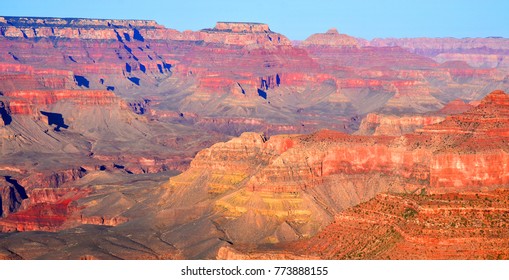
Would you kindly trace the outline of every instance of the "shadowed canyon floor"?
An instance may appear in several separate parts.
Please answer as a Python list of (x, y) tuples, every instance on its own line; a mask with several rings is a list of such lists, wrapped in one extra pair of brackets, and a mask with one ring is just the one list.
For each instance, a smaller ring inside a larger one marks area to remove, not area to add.
[(214, 28), (181, 32), (163, 27), (154, 21), (0, 17), (0, 259), (443, 259), (509, 259), (507, 230), (509, 170), (509, 100), (508, 38), (440, 39), (376, 39), (368, 41), (330, 30), (296, 43), (263, 24), (218, 22)]

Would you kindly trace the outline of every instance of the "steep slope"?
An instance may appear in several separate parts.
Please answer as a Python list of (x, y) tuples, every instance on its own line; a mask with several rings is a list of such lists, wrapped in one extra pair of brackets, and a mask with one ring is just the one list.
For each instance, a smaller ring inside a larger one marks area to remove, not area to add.
[[(0, 91), (35, 89), (89, 89), (114, 91), (119, 97), (126, 99), (135, 112), (171, 123), (196, 124), (202, 128), (236, 136), (246, 131), (263, 131), (269, 135), (284, 133), (308, 133), (324, 128), (353, 132), (358, 128), (361, 116), (374, 111), (402, 114), (423, 113), (440, 109), (444, 103), (459, 98), (469, 101), (481, 98), (495, 88), (506, 89), (505, 69), (483, 69), (457, 64), (440, 65), (431, 59), (396, 46), (367, 47), (365, 41), (342, 34), (333, 29), (325, 33), (313, 35), (298, 46), (293, 46), (285, 36), (272, 30), (264, 23), (246, 23), (218, 22), (215, 27), (196, 31), (179, 32), (159, 25), (155, 21), (2, 17), (0, 24), (0, 70)], [(490, 42), (490, 50), (495, 50), (500, 40)]]
[(90, 195), (95, 186), (84, 188), (74, 186), (73, 183), (91, 172), (118, 173), (125, 175), (136, 173), (154, 173), (169, 170), (183, 170), (187, 168), (190, 160), (198, 150), (223, 137), (176, 124), (168, 124), (148, 119), (132, 112), (124, 101), (117, 97), (112, 91), (96, 90), (17, 90), (4, 92), (0, 98), (2, 105), (2, 126), (0, 126), (0, 174), (5, 180), (2, 185), (0, 203), (2, 207), (0, 222), (1, 227), (0, 231), (10, 231), (43, 230), (52, 231), (66, 227), (65, 222), (77, 210), (75, 201)]
[(371, 113), (362, 119), (359, 129), (355, 134), (362, 135), (386, 135), (397, 136), (414, 132), (418, 129), (422, 128), (425, 126), (437, 123), (443, 121), (446, 116), (465, 112), (474, 107), (473, 105), (465, 103), (463, 100), (457, 99), (448, 103), (438, 111), (432, 112), (422, 115), (423, 114), (403, 115), (376, 113)]
[[(229, 244), (243, 252), (241, 248), (287, 248), (273, 246), (310, 238), (327, 231), (327, 226), (359, 204), (377, 208), (382, 194), (393, 193), (397, 210), (389, 215), (400, 215), (400, 204), (412, 203), (405, 194), (484, 192), (508, 186), (508, 127), (509, 119), (507, 95), (501, 91), (489, 92), (496, 88), (508, 89), (509, 81), (503, 58), (505, 40), (477, 40), (462, 53), (462, 44), (439, 38), (445, 49), (437, 55), (436, 44), (420, 50), (391, 43), (376, 45), (332, 30), (312, 36), (297, 46), (262, 23), (219, 22), (211, 29), (180, 32), (162, 26), (153, 21), (14, 17), (0, 17), (0, 232), (0, 258), (152, 258), (214, 258), (230, 254)], [(367, 121), (360, 125), (365, 136), (345, 134), (356, 131), (364, 115)], [(309, 245), (284, 251), (288, 256)], [(494, 67), (492, 55), (502, 58)], [(359, 257), (380, 257), (369, 252)], [(384, 255), (405, 258), (397, 252)], [(422, 216), (419, 224), (434, 217)], [(478, 49), (485, 41), (487, 49)], [(471, 102), (487, 96), (480, 103)]]
[[(482, 100), (478, 106), (464, 113), (448, 117), (443, 122), (425, 127), (419, 132), (398, 137), (380, 136), (356, 136), (330, 131), (322, 131), (309, 135), (281, 135), (268, 138), (256, 133), (246, 133), (228, 142), (216, 144), (198, 153), (188, 170), (162, 184), (164, 177), (149, 183), (149, 178), (138, 180), (121, 176), (116, 178), (101, 172), (92, 172), (65, 186), (97, 186), (83, 189), (94, 193), (75, 200), (65, 208), (72, 213), (56, 227), (62, 231), (34, 236), (28, 232), (5, 234), (0, 243), (7, 257), (40, 258), (116, 258), (471, 258), (477, 256), (484, 258), (506, 256), (504, 231), (505, 191), (493, 191), (507, 186), (507, 131), (509, 97), (501, 91), (494, 91)], [(9, 229), (13, 222), (31, 216), (30, 212), (19, 211), (2, 220), (4, 228)], [(21, 238), (38, 239), (38, 251), (17, 245)], [(75, 239), (75, 232), (84, 238), (79, 244), (59, 252)], [(96, 243), (91, 238), (104, 230), (103, 225), (113, 225)], [(65, 240), (53, 249), (47, 248), (54, 240)], [(149, 240), (139, 238), (151, 232)], [(455, 244), (465, 249), (455, 252)], [(61, 206), (65, 197), (57, 198)], [(44, 226), (45, 219), (35, 225)]]
[[(241, 244), (228, 245), (219, 250), (217, 257), (223, 259), (406, 259), (505, 259), (509, 257), (509, 247), (507, 242), (506, 219), (509, 212), (507, 208), (507, 187), (509, 183), (507, 166), (508, 148), (509, 96), (501, 91), (494, 91), (484, 98), (478, 106), (458, 115), (449, 116), (442, 122), (424, 127), (419, 132), (396, 138), (414, 151), (422, 150), (428, 160), (421, 162), (422, 180), (415, 185), (417, 192), (408, 193), (408, 189), (374, 195), (369, 201), (335, 214), (333, 222), (313, 237), (293, 242), (251, 247)], [(380, 167), (380, 163), (371, 167), (372, 171)], [(386, 146), (394, 149), (394, 142)], [(351, 154), (360, 153), (351, 148)], [(377, 158), (395, 158), (381, 155)], [(349, 159), (356, 159), (350, 154)], [(410, 161), (416, 162), (414, 156)]]
[(507, 232), (507, 189), (488, 193), (454, 193), (443, 195), (408, 195), (380, 194), (371, 200), (344, 211), (335, 217), (334, 222), (312, 238), (265, 248), (254, 249), (223, 247), (218, 252), (218, 258), (225, 259), (482, 259), (509, 259), (509, 248)]
[[(169, 200), (171, 205), (185, 205), (215, 201), (216, 223), (234, 244), (251, 243), (274, 243), (312, 236), (329, 223), (343, 210), (371, 199), (379, 193), (442, 193), (492, 190), (508, 185), (507, 154), (507, 125), (509, 121), (507, 95), (499, 90), (488, 95), (479, 106), (461, 114), (447, 117), (443, 122), (425, 127), (419, 132), (398, 137), (376, 136), (369, 137), (348, 135), (329, 131), (322, 131), (311, 135), (275, 136), (266, 141), (263, 136), (247, 134), (225, 145), (216, 145), (198, 155), (188, 171), (170, 180), (168, 186), (173, 194)], [(490, 144), (478, 146), (479, 142), (484, 143), (489, 138)]]

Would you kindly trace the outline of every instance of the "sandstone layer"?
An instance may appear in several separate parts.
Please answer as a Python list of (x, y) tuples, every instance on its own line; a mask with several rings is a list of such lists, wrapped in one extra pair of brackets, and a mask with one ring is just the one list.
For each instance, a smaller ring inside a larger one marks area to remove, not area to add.
[[(508, 152), (509, 99), (502, 90), (509, 90), (505, 38), (376, 40), (370, 42), (331, 30), (295, 44), (263, 23), (218, 22), (213, 28), (180, 32), (146, 20), (119, 20), (0, 17), (0, 259), (101, 259), (322, 258), (469, 258), (479, 251), (480, 258), (505, 257), (504, 190), (509, 183)], [(448, 245), (442, 251), (434, 247), (443, 240)], [(458, 244), (464, 251), (454, 252), (449, 244)], [(468, 222), (457, 225), (464, 213)], [(470, 240), (475, 248), (465, 249)], [(483, 204), (491, 198), (492, 206)]]

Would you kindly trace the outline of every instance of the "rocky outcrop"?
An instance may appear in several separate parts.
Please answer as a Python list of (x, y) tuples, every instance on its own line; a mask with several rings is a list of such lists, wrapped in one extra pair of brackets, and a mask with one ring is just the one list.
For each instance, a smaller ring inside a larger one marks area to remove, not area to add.
[(22, 91), (6, 91), (3, 95), (8, 98), (10, 103), (15, 103), (11, 106), (9, 103), (10, 111), (14, 114), (24, 114), (27, 110), (22, 108), (22, 104), (24, 103), (26, 107), (31, 106), (38, 106), (43, 107), (46, 105), (51, 105), (61, 101), (70, 101), (76, 105), (93, 106), (106, 106), (114, 104), (122, 105), (122, 101), (117, 98), (111, 91), (92, 90), (26, 90)]
[(153, 29), (160, 29), (164, 30), (164, 27), (151, 20), (105, 20), (101, 19), (45, 18), (21, 17), (10, 17), (4, 16), (0, 18), (0, 29), (4, 37), (37, 38), (41, 38), (56, 37), (74, 39), (84, 39), (125, 40), (130, 41), (131, 39), (140, 41), (144, 40), (143, 33), (151, 34)]
[(475, 106), (471, 104), (469, 104), (460, 99), (456, 99), (448, 103), (436, 113), (443, 115), (453, 115), (462, 113), (467, 111), (473, 108)]
[(24, 200), (28, 199), (28, 197), (25, 188), (21, 185), (14, 179), (9, 176), (0, 177), (0, 217), (6, 217), (13, 213), (17, 212), (22, 206), (24, 204)]
[(137, 42), (144, 42), (148, 40), (169, 40), (202, 41), (214, 43), (221, 43), (235, 45), (258, 45), (265, 46), (290, 45), (290, 41), (283, 35), (272, 32), (266, 24), (258, 23), (218, 22), (214, 28), (193, 32), (185, 32), (181, 33), (175, 30), (168, 29), (151, 20), (120, 20), (86, 19), (42, 18), (19, 17), (0, 17), (0, 29), (2, 36), (9, 38), (22, 38), (26, 39), (55, 37), (56, 38), (96, 40), (114, 40), (122, 43)]
[[(286, 37), (271, 30), (265, 23), (218, 22), (215, 27), (196, 31), (179, 32), (159, 25), (153, 21), (3, 17), (0, 23), (3, 56), (0, 60), (0, 68), (5, 75), (0, 75), (0, 91), (49, 90), (102, 90), (114, 92), (117, 96), (131, 100), (153, 100), (149, 109), (158, 112), (168, 111), (195, 114), (203, 123), (218, 122), (217, 126), (212, 125), (214, 131), (236, 136), (255, 129), (271, 135), (277, 133), (309, 133), (326, 127), (350, 133), (358, 128), (360, 117), (376, 110), (388, 114), (412, 114), (438, 110), (447, 102), (459, 98), (469, 101), (480, 98), (496, 86), (504, 89), (504, 72), (473, 68), (467, 65), (441, 65), (431, 59), (397, 46), (367, 47), (363, 41), (338, 32), (334, 28), (323, 34), (315, 34), (298, 46), (293, 46)], [(29, 112), (33, 109), (21, 99), (9, 105), (20, 112)], [(236, 125), (237, 121), (247, 123), (258, 120), (264, 125), (258, 126)], [(145, 109), (140, 102), (134, 109), (139, 113)], [(167, 121), (168, 119), (151, 113), (152, 117)]]
[(369, 113), (362, 121), (358, 131), (355, 133), (361, 135), (384, 135), (397, 136), (413, 132), (417, 129), (425, 126), (443, 121), (446, 117), (438, 116), (422, 116), (418, 115), (412, 116), (400, 116)]
[(330, 28), (326, 33), (322, 33), (314, 34), (309, 37), (300, 44), (300, 46), (330, 46), (344, 48), (357, 48), (359, 45), (356, 38), (349, 36), (345, 34), (340, 34), (336, 28)]
[(271, 31), (267, 24), (257, 23), (227, 22), (218, 22), (214, 29), (204, 29), (198, 32), (197, 38), (206, 42), (211, 42), (232, 45), (250, 46), (251, 45), (267, 47), (282, 45), (291, 45), (291, 43), (284, 35), (277, 33)]
[(504, 217), (508, 214), (507, 202), (504, 198), (507, 194), (507, 189), (487, 193), (453, 193), (441, 195), (427, 195), (423, 193), (414, 195), (380, 194), (369, 201), (344, 211), (337, 215), (332, 223), (314, 237), (284, 244), (246, 249), (242, 246), (229, 246), (219, 249), (217, 257), (222, 259), (382, 259), (509, 259), (508, 243), (505, 231), (507, 225)]
[(78, 210), (76, 206), (76, 200), (86, 195), (88, 191), (84, 190), (70, 189), (38, 189), (30, 192), (30, 202), (26, 203), (22, 209), (0, 220), (0, 232), (29, 231), (57, 231), (65, 228), (65, 223), (68, 222), (72, 214)]
[(382, 135), (397, 136), (414, 132), (418, 129), (443, 121), (447, 115), (451, 115), (460, 114), (473, 108), (475, 106), (465, 103), (461, 98), (448, 103), (438, 111), (428, 113), (424, 115), (420, 114), (408, 115), (392, 115), (380, 113), (372, 113), (368, 114), (363, 118), (358, 131), (354, 134), (363, 135)]
[(344, 259), (507, 259), (509, 255), (507, 248), (507, 239), (503, 229), (507, 226), (503, 217), (507, 214), (507, 202), (503, 198), (507, 190), (481, 194), (477, 193), (437, 195), (378, 195), (372, 200), (344, 212), (337, 216), (334, 222), (314, 238), (289, 246), (288, 251), (310, 255), (309, 258)]
[[(56, 233), (37, 233), (39, 247), (21, 248), (30, 233), (6, 234), (0, 241), (0, 258), (49, 258), (66, 254), (65, 258), (213, 258), (221, 247), (220, 255), (225, 258), (243, 255), (242, 245), (286, 243), (313, 237), (345, 211), (382, 193), (438, 193), (493, 190), (507, 185), (507, 131), (506, 96), (500, 92), (491, 94), (474, 109), (469, 106), (495, 88), (507, 89), (509, 84), (504, 66), (503, 47), (496, 49), (497, 42), (482, 50), (473, 45), (462, 52), (460, 47), (433, 54), (395, 45), (375, 46), (333, 30), (312, 36), (305, 42), (293, 45), (284, 35), (272, 31), (266, 24), (219, 22), (214, 28), (181, 32), (166, 28), (152, 21), (0, 17), (0, 172), (15, 179), (26, 191), (26, 199), (7, 180), (2, 191), (2, 231), (60, 231)], [(360, 129), (377, 135), (361, 136), (332, 131), (354, 132), (366, 114), (369, 119)], [(57, 244), (93, 244), (94, 250)], [(283, 253), (287, 257), (299, 258), (302, 254)], [(442, 105), (459, 98), (465, 101), (447, 105)], [(467, 55), (464, 61), (449, 61)], [(167, 170), (184, 171), (179, 176)]]
[(441, 123), (423, 128), (422, 133), (436, 134), (447, 140), (444, 144), (449, 152), (442, 151), (436, 154), (431, 165), (431, 185), (441, 192), (447, 192), (482, 189), (488, 189), (498, 186), (506, 185), (509, 181), (506, 168), (508, 159), (508, 152), (505, 143), (508, 136), (509, 100), (508, 95), (501, 91), (494, 91), (484, 98), (478, 106), (462, 114), (448, 117)]
[[(217, 144), (197, 155), (188, 171), (170, 180), (167, 186), (173, 192), (171, 205), (194, 204), (215, 199), (218, 226), (225, 231), (233, 243), (242, 243), (255, 240), (260, 243), (288, 241), (315, 234), (316, 230), (328, 224), (334, 216), (343, 210), (373, 198), (376, 194), (385, 192), (410, 193), (425, 191), (432, 193), (443, 193), (469, 191), (489, 191), (508, 184), (507, 154), (505, 142), (508, 136), (505, 127), (509, 122), (507, 95), (499, 91), (495, 91), (482, 100), (480, 105), (464, 113), (448, 117), (444, 121), (426, 126), (419, 132), (398, 137), (380, 136), (354, 136), (332, 131), (322, 131), (309, 135), (274, 136), (267, 140), (258, 134), (244, 134), (239, 138), (223, 144)], [(478, 147), (479, 142), (484, 143), (489, 138), (491, 143)], [(239, 225), (248, 225), (249, 231)]]

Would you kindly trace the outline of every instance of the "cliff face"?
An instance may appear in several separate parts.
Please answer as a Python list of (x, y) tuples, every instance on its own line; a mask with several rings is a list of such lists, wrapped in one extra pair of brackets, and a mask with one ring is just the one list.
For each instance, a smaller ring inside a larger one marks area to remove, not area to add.
[(326, 33), (322, 33), (314, 34), (309, 37), (301, 43), (301, 46), (328, 46), (352, 48), (352, 47), (356, 48), (360, 46), (359, 45), (356, 39), (352, 37), (345, 34), (340, 34), (337, 29), (333, 28), (327, 31)]
[(458, 99), (445, 104), (440, 110), (433, 112), (429, 112), (424, 115), (419, 114), (407, 115), (408, 114), (402, 115), (378, 113), (371, 113), (362, 119), (359, 129), (355, 134), (360, 135), (382, 135), (397, 136), (414, 132), (419, 129), (445, 120), (446, 116), (451, 115), (460, 114), (473, 108), (474, 106)]
[(413, 132), (417, 129), (427, 125), (437, 123), (444, 120), (446, 117), (436, 116), (422, 116), (418, 115), (412, 116), (400, 116), (369, 113), (362, 121), (358, 131), (355, 133), (361, 135), (384, 135), (397, 136)]
[[(41, 231), (38, 245), (23, 248), (24, 238), (36, 233), (6, 234), (0, 241), (0, 258), (204, 258), (241, 256), (243, 246), (277, 244), (311, 238), (344, 214), (348, 218), (349, 209), (360, 203), (377, 208), (380, 193), (418, 193), (485, 192), (508, 185), (508, 100), (503, 92), (488, 93), (494, 88), (507, 89), (509, 84), (504, 59), (504, 39), (463, 41), (440, 39), (433, 43), (416, 40), (422, 47), (395, 42), (368, 42), (331, 30), (294, 45), (283, 35), (272, 31), (266, 24), (218, 22), (214, 28), (181, 32), (160, 26), (153, 21), (0, 17), (0, 174), (1, 232)], [(405, 197), (390, 200), (397, 209), (409, 203)], [(399, 237), (381, 229), (366, 238), (367, 242), (379, 233)], [(424, 215), (418, 223), (427, 223), (433, 217)], [(361, 122), (360, 135), (342, 133), (356, 131)], [(295, 251), (285, 253), (288, 257), (299, 258)], [(89, 244), (69, 248), (66, 244)], [(396, 211), (387, 215), (403, 215)]]
[[(134, 100), (151, 100), (150, 110), (137, 112), (167, 121), (166, 115), (175, 114), (194, 115), (193, 119), (172, 119), (170, 121), (200, 123), (212, 130), (232, 135), (240, 135), (243, 131), (260, 130), (270, 134), (281, 133), (309, 133), (322, 128), (331, 128), (350, 133), (358, 128), (360, 117), (375, 110), (391, 114), (410, 114), (438, 110), (447, 102), (459, 98), (469, 101), (481, 98), (495, 87), (506, 89), (505, 70), (482, 69), (460, 64), (441, 65), (431, 59), (402, 46), (390, 43), (367, 46), (365, 41), (341, 34), (334, 29), (322, 34), (315, 34), (296, 47), (284, 36), (271, 30), (266, 24), (218, 22), (215, 27), (196, 31), (180, 32), (158, 25), (155, 21), (2, 17), (0, 21), (0, 70), (0, 91), (64, 89), (112, 90), (118, 97)], [(492, 40), (486, 55), (498, 55), (497, 44), (503, 41)], [(258, 121), (257, 125), (247, 125), (254, 120)]]
[(224, 247), (219, 250), (218, 258), (241, 259), (439, 259), (507, 259), (509, 255), (507, 245), (506, 222), (504, 218), (507, 212), (507, 202), (503, 197), (508, 194), (506, 190), (480, 194), (459, 194), (455, 193), (444, 195), (408, 195), (380, 194), (371, 200), (343, 212), (336, 216), (334, 222), (312, 238), (276, 246), (271, 249), (247, 250), (240, 248)]
[[(255, 240), (259, 243), (289, 241), (301, 237), (312, 236), (343, 210), (373, 198), (379, 193), (391, 192), (402, 193), (426, 192), (430, 193), (477, 192), (492, 190), (508, 184), (507, 127), (509, 120), (507, 95), (499, 90), (490, 94), (476, 107), (461, 114), (446, 117), (444, 121), (426, 126), (418, 132), (398, 137), (380, 136), (353, 136), (337, 132), (321, 131), (311, 135), (275, 136), (267, 140), (260, 135), (246, 134), (225, 144), (217, 144), (199, 153), (193, 161), (189, 170), (171, 180), (167, 186), (173, 193), (174, 205), (194, 204), (210, 200), (215, 201), (216, 223), (229, 237), (233, 243), (243, 243)], [(489, 144), (478, 146), (488, 140)]]

